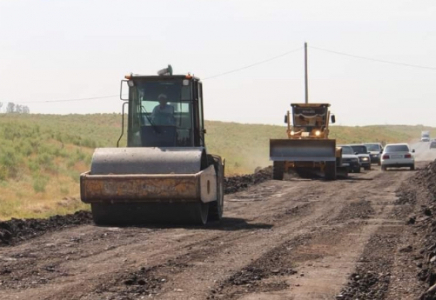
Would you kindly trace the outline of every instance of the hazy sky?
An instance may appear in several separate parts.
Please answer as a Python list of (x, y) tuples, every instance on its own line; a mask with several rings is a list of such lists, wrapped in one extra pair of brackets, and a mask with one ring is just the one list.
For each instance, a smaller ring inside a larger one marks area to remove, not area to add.
[(146, 1), (38, 0), (24, 1), (0, 0), (0, 102), (13, 102), (26, 104), (33, 113), (48, 113), (55, 114), (120, 112), (122, 102), (116, 97), (82, 101), (39, 103), (32, 102), (119, 95), (119, 82), (126, 73), (156, 74), (157, 70), (171, 64), (177, 74), (193, 73), (202, 79), (274, 57), (295, 49), (302, 49), (282, 57), (257, 66), (223, 76), (204, 80), (205, 113), (206, 119), (252, 123), (282, 124), (283, 117), (291, 102), (304, 102), (303, 44), (306, 40), (310, 46), (365, 57), (428, 67), (428, 69), (375, 62), (309, 48), (309, 102), (331, 102), (338, 124), (345, 125), (392, 124), (420, 124), (436, 126), (436, 1), (401, 1), (397, 0), (357, 1), (346, 0), (342, 1), (303, 1), (173, 0)]

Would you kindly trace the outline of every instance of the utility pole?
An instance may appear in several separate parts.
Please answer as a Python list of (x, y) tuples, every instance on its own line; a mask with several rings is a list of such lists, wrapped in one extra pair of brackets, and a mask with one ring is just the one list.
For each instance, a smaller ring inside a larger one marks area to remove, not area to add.
[(308, 62), (307, 55), (307, 44), (305, 41), (304, 47), (305, 61), (304, 66), (305, 64), (305, 102), (307, 105), (308, 101), (308, 73), (307, 60)]

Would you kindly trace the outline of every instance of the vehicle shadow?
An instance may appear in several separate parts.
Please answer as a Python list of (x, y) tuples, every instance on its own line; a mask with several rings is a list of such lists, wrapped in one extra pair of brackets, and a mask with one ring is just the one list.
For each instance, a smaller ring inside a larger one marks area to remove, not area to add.
[(239, 218), (235, 218), (225, 217), (219, 222), (213, 222), (209, 223), (204, 226), (200, 227), (196, 227), (196, 229), (215, 230), (227, 231), (248, 230), (271, 229), (273, 226), (273, 224), (259, 223), (248, 223), (245, 219)]
[(131, 228), (136, 228), (159, 229), (172, 229), (181, 228), (189, 230), (210, 230), (229, 231), (248, 230), (252, 230), (271, 229), (273, 226), (273, 224), (259, 223), (248, 223), (245, 219), (239, 218), (223, 217), (220, 222), (210, 222), (205, 225), (196, 225), (180, 223), (175, 223), (171, 224), (167, 223), (138, 224), (134, 225), (129, 224), (107, 225), (97, 225), (100, 227), (108, 227)]
[(336, 179), (338, 180), (355, 181), (370, 181), (374, 180), (374, 178), (370, 178), (356, 177), (352, 176), (354, 177), (346, 177)]
[(406, 168), (402, 169), (388, 169), (382, 172), (415, 172), (420, 170), (423, 168), (415, 168), (415, 170), (405, 169)]

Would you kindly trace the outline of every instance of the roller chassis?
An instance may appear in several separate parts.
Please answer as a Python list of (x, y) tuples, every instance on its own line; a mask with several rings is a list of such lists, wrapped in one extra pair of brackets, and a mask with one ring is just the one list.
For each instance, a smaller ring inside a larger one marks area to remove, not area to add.
[(220, 221), (223, 215), (224, 197), (224, 171), (225, 165), (220, 156), (212, 155), (207, 155), (207, 164), (204, 169), (194, 174), (114, 174), (94, 175), (89, 172), (82, 173), (80, 178), (81, 184), (81, 197), (83, 202), (91, 204), (91, 209), (95, 223), (99, 225), (117, 225), (157, 223), (174, 224), (205, 224), (209, 221)]

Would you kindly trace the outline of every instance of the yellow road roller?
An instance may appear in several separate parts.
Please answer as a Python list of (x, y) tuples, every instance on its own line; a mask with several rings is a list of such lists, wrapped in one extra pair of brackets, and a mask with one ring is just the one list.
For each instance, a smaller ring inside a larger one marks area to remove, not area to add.
[[(172, 67), (168, 66), (155, 76), (129, 74), (121, 83), (120, 99), (124, 101), (122, 108), (122, 132), (115, 148), (95, 148), (90, 170), (80, 175), (80, 186), (81, 200), (91, 205), (94, 222), (101, 225), (158, 223), (175, 224), (205, 224), (209, 221), (220, 221), (223, 215), (224, 183), (225, 162), (221, 157), (207, 152), (205, 141), (206, 131), (204, 127), (202, 83), (199, 78), (189, 75), (173, 75)], [(118, 147), (124, 135), (124, 128), (127, 128), (127, 147)]]

